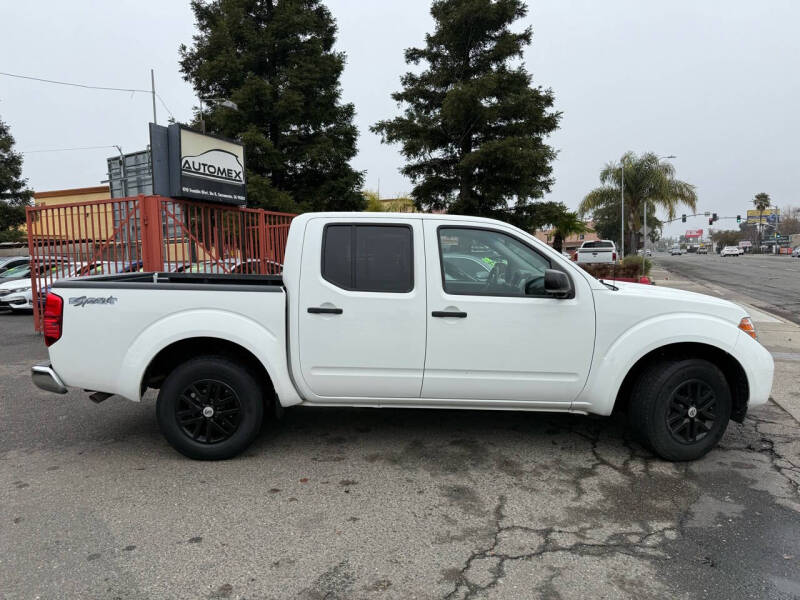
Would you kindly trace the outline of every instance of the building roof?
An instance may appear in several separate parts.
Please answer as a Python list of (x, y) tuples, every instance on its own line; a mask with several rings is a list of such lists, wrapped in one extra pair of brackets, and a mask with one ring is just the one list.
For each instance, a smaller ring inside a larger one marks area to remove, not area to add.
[(34, 199), (40, 199), (58, 197), (81, 195), (101, 193), (110, 193), (109, 186), (94, 186), (92, 187), (76, 188), (38, 192), (34, 192)]

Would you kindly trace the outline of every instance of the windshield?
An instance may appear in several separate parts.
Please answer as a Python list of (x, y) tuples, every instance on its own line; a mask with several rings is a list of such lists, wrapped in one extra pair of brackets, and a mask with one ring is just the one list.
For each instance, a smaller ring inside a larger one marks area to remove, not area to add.
[(24, 277), (29, 275), (30, 269), (27, 264), (11, 268), (1, 274), (0, 273), (0, 277), (5, 278)]

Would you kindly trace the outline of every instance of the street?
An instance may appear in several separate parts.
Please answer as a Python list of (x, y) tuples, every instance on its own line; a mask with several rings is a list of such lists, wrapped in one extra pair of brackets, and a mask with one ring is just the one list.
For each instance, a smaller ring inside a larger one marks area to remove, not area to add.
[[(33, 334), (29, 315), (0, 314), (0, 423), (0, 502), (2, 506), (0, 572), (3, 598), (575, 598), (591, 596), (621, 598), (800, 598), (800, 438), (797, 421), (775, 402), (750, 413), (742, 426), (732, 422), (718, 449), (694, 463), (664, 463), (629, 439), (623, 417), (601, 418), (514, 412), (364, 409), (290, 409), (281, 423), (268, 425), (255, 445), (240, 459), (214, 463), (186, 460), (167, 445), (157, 429), (152, 395), (139, 405), (115, 397), (95, 406), (80, 391), (57, 397), (32, 387), (29, 364), (47, 357), (41, 338)], [(773, 396), (782, 403), (792, 402), (798, 364), (789, 341), (775, 342), (785, 357), (777, 366)], [(794, 326), (773, 320), (774, 336), (788, 335)], [(686, 264), (699, 264), (707, 257), (679, 257)]]
[(655, 254), (655, 264), (665, 267), (683, 279), (699, 279), (714, 284), (723, 285), (727, 288), (748, 296), (755, 300), (757, 306), (778, 314), (796, 323), (800, 323), (800, 259), (785, 256), (763, 255), (745, 255), (737, 257), (723, 257), (713, 254), (706, 255), (686, 254), (679, 256), (671, 256), (667, 254)]

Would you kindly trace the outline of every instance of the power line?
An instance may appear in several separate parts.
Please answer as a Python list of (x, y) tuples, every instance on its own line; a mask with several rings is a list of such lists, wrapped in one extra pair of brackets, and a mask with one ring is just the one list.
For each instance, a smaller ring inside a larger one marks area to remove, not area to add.
[[(0, 72), (0, 75), (15, 78), (66, 86), (76, 87), (86, 89), (123, 92), (130, 93), (140, 93), (153, 94), (152, 90), (148, 90), (136, 88), (123, 88), (83, 84), (48, 79), (4, 72)], [(156, 92), (156, 96), (174, 121), (174, 116), (167, 106), (162, 97)]]
[(96, 146), (76, 147), (65, 148), (47, 149), (32, 150), (26, 151), (21, 151), (20, 154), (44, 153), (53, 152), (60, 152), (82, 150), (104, 149), (109, 148), (116, 148), (116, 145), (100, 145)]

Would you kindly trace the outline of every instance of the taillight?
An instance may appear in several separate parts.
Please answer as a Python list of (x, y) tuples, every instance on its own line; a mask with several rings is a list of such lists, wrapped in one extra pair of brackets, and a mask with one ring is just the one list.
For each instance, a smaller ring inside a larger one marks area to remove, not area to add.
[(48, 293), (46, 297), (44, 315), (44, 326), (43, 330), (45, 343), (48, 347), (60, 339), (62, 334), (63, 316), (63, 299), (59, 296), (53, 293)]
[(612, 262), (616, 262), (617, 258), (617, 256), (616, 252), (612, 252)]

